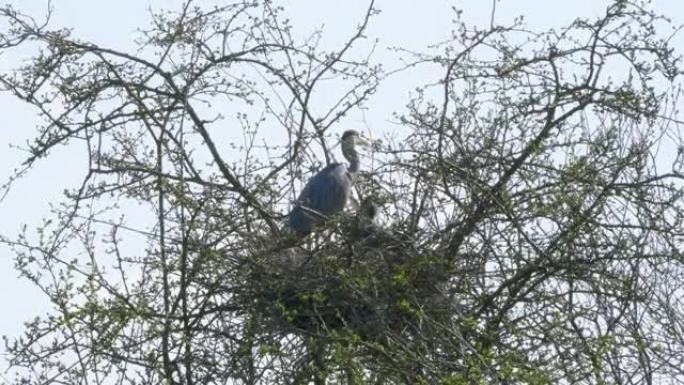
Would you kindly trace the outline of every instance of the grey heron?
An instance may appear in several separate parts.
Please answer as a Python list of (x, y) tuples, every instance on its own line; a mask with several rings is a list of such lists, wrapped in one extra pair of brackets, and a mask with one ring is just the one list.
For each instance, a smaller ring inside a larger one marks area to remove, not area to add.
[(343, 156), (350, 162), (348, 167), (341, 163), (331, 163), (311, 178), (304, 188), (289, 215), (288, 222), (289, 228), (297, 234), (301, 236), (309, 234), (314, 226), (323, 222), (330, 216), (343, 210), (350, 196), (351, 190), (359, 171), (359, 156), (356, 150), (355, 145), (368, 145), (366, 141), (362, 139), (356, 130), (346, 130), (341, 137), (341, 148)]

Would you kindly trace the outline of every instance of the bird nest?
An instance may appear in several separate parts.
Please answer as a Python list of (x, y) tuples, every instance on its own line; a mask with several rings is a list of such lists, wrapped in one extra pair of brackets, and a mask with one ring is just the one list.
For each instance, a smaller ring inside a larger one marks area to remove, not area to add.
[(247, 280), (242, 300), (258, 313), (262, 319), (273, 321), (268, 324), (283, 333), (316, 334), (343, 330), (367, 339), (380, 339), (385, 332), (400, 333), (417, 328), (425, 317), (433, 318), (445, 312), (438, 286), (447, 277), (440, 277), (441, 268), (431, 257), (419, 255), (409, 240), (376, 232), (359, 232), (357, 228), (341, 223), (334, 231), (315, 235), (301, 244), (260, 255), (245, 265)]

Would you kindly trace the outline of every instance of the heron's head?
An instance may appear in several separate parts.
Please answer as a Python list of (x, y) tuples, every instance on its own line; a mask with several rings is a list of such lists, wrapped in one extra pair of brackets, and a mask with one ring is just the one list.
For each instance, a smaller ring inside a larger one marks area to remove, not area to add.
[(367, 146), (369, 145), (368, 141), (361, 137), (361, 135), (355, 130), (346, 130), (342, 135), (341, 139), (341, 143), (343, 150), (348, 149), (352, 149), (356, 146)]

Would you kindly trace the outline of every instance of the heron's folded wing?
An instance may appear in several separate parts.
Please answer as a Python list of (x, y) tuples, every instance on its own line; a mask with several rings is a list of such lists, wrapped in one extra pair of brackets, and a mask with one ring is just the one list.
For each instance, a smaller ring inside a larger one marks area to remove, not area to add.
[(313, 177), (307, 185), (305, 189), (306, 195), (302, 194), (305, 198), (306, 206), (313, 210), (325, 215), (331, 215), (336, 213), (343, 209), (346, 203), (349, 188), (350, 188), (349, 182), (344, 174), (346, 169), (342, 164), (336, 163), (328, 166)]

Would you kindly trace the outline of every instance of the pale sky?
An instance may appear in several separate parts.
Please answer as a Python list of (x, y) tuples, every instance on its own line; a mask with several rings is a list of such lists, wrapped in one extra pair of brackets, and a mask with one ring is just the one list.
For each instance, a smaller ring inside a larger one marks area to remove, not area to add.
[[(401, 46), (409, 49), (427, 51), (426, 45), (445, 40), (449, 36), (452, 5), (464, 10), (463, 18), (467, 23), (489, 26), (492, 2), (488, 0), (465, 0), (457, 1), (435, 0), (378, 0), (377, 5), (383, 12), (371, 22), (367, 36), (380, 38), (380, 43), (375, 58), (382, 61), (388, 69), (398, 66), (394, 54), (387, 50), (387, 46)], [(52, 0), (55, 10), (52, 26), (71, 27), (76, 37), (122, 50), (131, 50), (136, 28), (147, 26), (149, 7), (179, 8), (181, 0), (127, 0), (105, 1), (81, 0)], [(61, 201), (63, 189), (76, 184), (79, 173), (73, 173), (82, 158), (65, 151), (56, 151), (16, 185), (5, 201), (0, 203), (0, 234), (14, 235), (22, 224), (35, 225), (48, 213), (50, 203)], [(283, 2), (297, 33), (304, 34), (324, 25), (325, 43), (330, 47), (350, 36), (368, 4), (366, 0), (288, 0)], [(30, 284), (17, 278), (9, 250), (0, 246), (0, 335), (17, 336), (22, 329), (22, 322), (45, 313), (49, 306), (41, 294)], [(609, 1), (605, 0), (544, 1), (538, 0), (502, 0), (497, 3), (495, 19), (497, 23), (510, 22), (515, 16), (524, 15), (530, 29), (537, 30), (563, 26), (575, 18), (601, 15)], [(0, 185), (5, 182), (12, 169), (18, 167), (22, 156), (21, 150), (9, 148), (9, 143), (20, 145), (30, 138), (38, 120), (33, 111), (5, 94), (0, 94)], [(434, 80), (438, 75), (425, 70), (417, 70), (410, 79), (389, 79), (371, 100), (365, 117), (374, 130), (381, 131), (393, 112), (401, 112), (409, 98), (409, 93), (417, 86)], [(652, 4), (656, 10), (672, 17), (675, 23), (684, 23), (684, 3), (680, 0), (655, 0)], [(41, 16), (47, 6), (47, 0), (10, 0), (9, 3), (28, 14)], [(0, 56), (0, 71), (17, 65), (16, 58)], [(680, 35), (675, 46), (684, 49), (684, 38)], [(5, 366), (4, 359), (0, 357), (0, 374)]]

